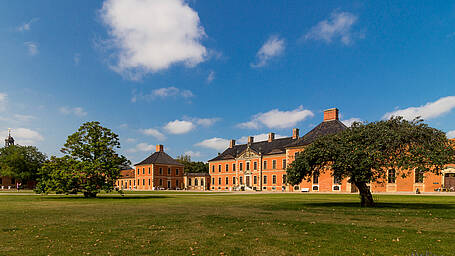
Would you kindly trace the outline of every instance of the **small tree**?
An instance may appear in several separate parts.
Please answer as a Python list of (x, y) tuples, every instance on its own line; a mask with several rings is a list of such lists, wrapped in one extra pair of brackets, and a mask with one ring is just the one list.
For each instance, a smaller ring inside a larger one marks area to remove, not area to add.
[(70, 135), (61, 151), (67, 155), (63, 158), (54, 158), (42, 168), (42, 177), (39, 182), (37, 192), (46, 193), (50, 191), (55, 191), (63, 193), (68, 193), (83, 192), (85, 197), (95, 197), (102, 189), (108, 192), (114, 190), (114, 182), (119, 178), (120, 172), (119, 166), (129, 164), (129, 161), (123, 156), (117, 154), (115, 149), (120, 148), (118, 136), (109, 129), (101, 126), (99, 122), (86, 122), (74, 134)]
[(40, 152), (36, 147), (32, 146), (26, 146), (15, 145), (1, 148), (0, 149), (0, 176), (7, 176), (23, 182), (31, 181), (36, 180), (38, 171), (46, 160), (46, 155)]
[(397, 175), (404, 177), (411, 174), (413, 169), (417, 169), (423, 172), (431, 172), (439, 174), (446, 164), (455, 162), (454, 144), (448, 140), (443, 132), (428, 126), (420, 118), (413, 121), (407, 121), (400, 117), (396, 117), (386, 121), (373, 122), (368, 124), (354, 123), (352, 127), (338, 134), (321, 137), (306, 148), (296, 159), (287, 170), (288, 181), (293, 184), (298, 184), (304, 179), (310, 180), (313, 176), (330, 170), (333, 177), (346, 178), (359, 189), (361, 201), (361, 206), (373, 206), (374, 202), (370, 189), (367, 184), (371, 182), (385, 182), (387, 178), (387, 171), (394, 168)]

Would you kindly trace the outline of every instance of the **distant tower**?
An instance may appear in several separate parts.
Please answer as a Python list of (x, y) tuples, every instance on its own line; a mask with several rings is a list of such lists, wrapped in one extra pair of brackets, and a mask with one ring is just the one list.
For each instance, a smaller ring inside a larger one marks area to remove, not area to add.
[(12, 136), (11, 138), (11, 129), (8, 129), (8, 136), (5, 140), (5, 147), (13, 146), (14, 144), (14, 140)]

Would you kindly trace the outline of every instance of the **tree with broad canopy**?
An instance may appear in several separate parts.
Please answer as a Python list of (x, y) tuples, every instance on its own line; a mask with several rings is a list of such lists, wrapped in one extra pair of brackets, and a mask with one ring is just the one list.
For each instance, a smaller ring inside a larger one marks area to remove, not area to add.
[(39, 193), (47, 193), (51, 191), (59, 193), (72, 193), (83, 192), (85, 197), (95, 197), (102, 190), (109, 192), (113, 190), (115, 181), (119, 178), (121, 166), (130, 164), (130, 162), (123, 156), (117, 154), (115, 149), (120, 148), (119, 136), (109, 129), (101, 126), (99, 122), (86, 122), (73, 134), (69, 136), (61, 151), (65, 156), (60, 158), (54, 157), (41, 168), (40, 172), (40, 176), (36, 191)]
[(368, 183), (375, 182), (385, 182), (387, 178), (387, 172), (390, 168), (395, 170), (397, 176), (405, 177), (417, 170), (424, 173), (431, 172), (439, 175), (446, 164), (455, 163), (455, 143), (447, 139), (445, 133), (437, 129), (430, 127), (419, 118), (409, 122), (401, 117), (393, 117), (390, 119), (366, 124), (357, 122), (344, 131), (337, 134), (321, 137), (304, 149), (289, 166), (287, 170), (287, 181), (293, 185), (298, 184), (304, 179), (310, 181), (313, 176), (325, 172), (331, 172), (332, 176), (342, 179), (347, 178), (349, 182), (358, 188), (362, 206), (370, 207), (375, 205)]

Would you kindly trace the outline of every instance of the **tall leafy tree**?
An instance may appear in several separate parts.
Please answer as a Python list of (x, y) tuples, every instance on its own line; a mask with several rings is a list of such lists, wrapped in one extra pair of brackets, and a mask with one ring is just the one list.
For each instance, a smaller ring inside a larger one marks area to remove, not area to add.
[(182, 156), (178, 156), (176, 160), (182, 164), (184, 165), (184, 169), (185, 173), (208, 173), (209, 171), (209, 167), (208, 163), (200, 162), (194, 162), (191, 160), (191, 156), (187, 155), (180, 155)]
[(62, 153), (66, 154), (65, 158), (52, 158), (50, 162), (43, 167), (42, 172), (43, 177), (38, 185), (38, 192), (46, 193), (50, 191), (56, 191), (64, 193), (68, 193), (83, 192), (86, 197), (95, 197), (101, 190), (110, 191), (114, 190), (114, 182), (120, 177), (120, 166), (129, 164), (129, 161), (123, 156), (116, 153), (116, 149), (120, 148), (119, 136), (109, 129), (101, 126), (99, 122), (86, 122), (75, 133), (69, 136), (61, 151)]
[(37, 179), (38, 171), (46, 160), (46, 155), (40, 152), (36, 147), (32, 146), (28, 146), (12, 145), (4, 148), (0, 148), (0, 176), (6, 176), (14, 178), (19, 181), (23, 183)]
[(361, 206), (374, 206), (373, 198), (368, 183), (375, 182), (385, 182), (387, 178), (387, 171), (394, 168), (397, 176), (405, 177), (412, 174), (416, 169), (424, 173), (431, 172), (439, 174), (446, 164), (455, 162), (455, 156), (454, 143), (448, 140), (442, 131), (430, 127), (421, 120), (407, 121), (400, 117), (395, 117), (390, 119), (367, 124), (356, 123), (350, 128), (338, 134), (321, 137), (306, 148), (287, 169), (288, 182), (298, 185), (303, 179), (310, 180), (315, 175), (325, 172), (330, 171), (333, 176), (340, 178), (346, 178), (359, 189), (361, 201)]

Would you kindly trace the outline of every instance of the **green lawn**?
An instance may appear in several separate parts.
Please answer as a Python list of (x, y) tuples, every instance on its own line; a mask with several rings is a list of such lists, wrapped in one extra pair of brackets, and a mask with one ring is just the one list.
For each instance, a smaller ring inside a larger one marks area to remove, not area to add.
[(386, 195), (375, 196), (379, 202), (378, 207), (370, 209), (358, 208), (358, 195), (298, 194), (263, 194), (167, 193), (159, 192), (143, 196), (128, 194), (123, 197), (108, 195), (95, 199), (85, 199), (81, 197), (57, 196), (0, 195), (0, 255), (185, 255), (410, 255), (416, 251), (423, 255), (427, 252), (437, 255), (455, 255), (455, 197)]

